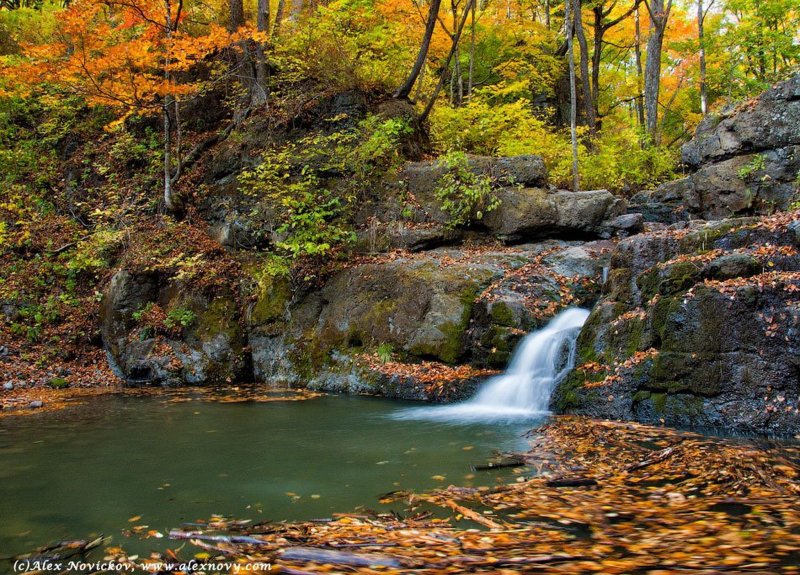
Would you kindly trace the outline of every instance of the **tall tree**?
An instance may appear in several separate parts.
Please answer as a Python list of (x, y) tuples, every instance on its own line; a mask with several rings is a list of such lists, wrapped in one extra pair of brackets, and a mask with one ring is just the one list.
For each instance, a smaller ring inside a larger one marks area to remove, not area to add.
[(636, 93), (634, 97), (638, 125), (641, 130), (645, 130), (644, 99), (644, 79), (641, 48), (641, 29), (639, 5), (638, 2), (633, 14), (634, 18), (634, 53), (636, 72)]
[(595, 134), (597, 130), (594, 104), (594, 100), (590, 83), (588, 46), (583, 26), (582, 15), (582, 7), (581, 0), (573, 0), (573, 5), (572, 9), (573, 27), (574, 33), (578, 40), (580, 56), (580, 61), (581, 79), (585, 118), (591, 133)]
[(425, 63), (441, 5), (441, 0), (431, 0), (426, 22), (426, 26), (420, 46), (416, 60), (408, 77), (402, 85), (397, 90), (394, 95), (395, 98), (404, 99), (408, 98), (422, 70)]
[(470, 42), (468, 79), (467, 92), (467, 97), (471, 98), (473, 89), (474, 73), (474, 65), (476, 41), (476, 16), (477, 2), (472, 2), (470, 30), (471, 33)]
[[(269, 74), (265, 53), (266, 47), (264, 39), (259, 39), (256, 43), (255, 51), (256, 53), (256, 79), (255, 88), (251, 94), (251, 105), (258, 106), (265, 104), (267, 101)], [(264, 36), (269, 36), (270, 18), (270, 4), (269, 0), (258, 0), (257, 7), (257, 30)]]
[(577, 106), (576, 77), (573, 42), (573, 38), (575, 22), (571, 14), (571, 8), (572, 0), (565, 0), (565, 22), (567, 47), (567, 51), (570, 91), (570, 128), (572, 155), (572, 191), (578, 191), (580, 186), (579, 175), (577, 131)]
[(286, 0), (278, 0), (276, 11), (276, 15), (274, 24), (272, 32), (272, 36), (276, 39), (279, 35), (281, 30), (281, 26), (284, 18), (285, 12), (285, 4)]
[(594, 110), (596, 118), (600, 118), (599, 100), (600, 88), (600, 71), (605, 43), (604, 37), (607, 32), (627, 19), (637, 9), (641, 0), (633, 0), (629, 8), (614, 18), (610, 18), (618, 4), (618, 0), (612, 0), (609, 4), (604, 0), (597, 0), (592, 4), (593, 22), (592, 81), (591, 90)]
[(244, 13), (243, 0), (229, 0), (230, 20), (230, 26), (231, 32), (235, 32), (245, 24), (245, 18)]
[(658, 110), (661, 81), (661, 61), (664, 37), (672, 6), (672, 0), (645, 0), (645, 5), (648, 10), (650, 18), (650, 35), (648, 39), (645, 69), (645, 76), (644, 97), (645, 105), (646, 129), (652, 143), (658, 143), (659, 138), (658, 129)]
[(705, 38), (704, 21), (708, 10), (713, 4), (713, 0), (709, 4), (708, 8), (704, 9), (703, 4), (703, 0), (697, 0), (697, 19), (698, 37), (699, 59), (700, 87), (700, 102), (701, 112), (704, 117), (708, 114), (707, 80), (707, 67), (705, 49)]

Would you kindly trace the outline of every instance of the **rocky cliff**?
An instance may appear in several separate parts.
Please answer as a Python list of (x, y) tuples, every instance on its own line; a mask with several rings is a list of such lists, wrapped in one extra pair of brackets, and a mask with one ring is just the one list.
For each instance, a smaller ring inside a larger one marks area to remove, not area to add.
[[(612, 252), (610, 272), (601, 297), (579, 338), (578, 368), (557, 388), (552, 404), (558, 410), (610, 418), (660, 422), (676, 425), (706, 425), (762, 432), (797, 433), (800, 428), (800, 308), (797, 301), (800, 290), (800, 214), (792, 209), (797, 199), (800, 170), (800, 76), (772, 88), (756, 100), (702, 122), (694, 139), (681, 149), (689, 176), (633, 198), (628, 209), (650, 221), (675, 222), (670, 225), (649, 224), (649, 232), (622, 240)], [(763, 214), (758, 217), (723, 218), (741, 214)]]
[(800, 167), (800, 76), (778, 84), (756, 99), (716, 114), (711, 114), (700, 124), (693, 139), (681, 148), (686, 177), (664, 184), (654, 191), (639, 194), (632, 199), (632, 210), (643, 212), (648, 220), (671, 222), (688, 217), (716, 219), (747, 215), (766, 214), (788, 209), (796, 197)]
[[(414, 399), (460, 397), (470, 393), (487, 370), (504, 368), (518, 339), (568, 305), (590, 306), (599, 295), (602, 272), (614, 243), (607, 239), (639, 230), (642, 219), (623, 215), (626, 203), (603, 190), (574, 193), (547, 188), (547, 174), (539, 157), (523, 156), (510, 158), (469, 158), (470, 170), (489, 176), (501, 203), (476, 225), (452, 226), (434, 191), (444, 172), (439, 161), (409, 163), (370, 201), (363, 204), (354, 219), (362, 224), (354, 252), (346, 262), (335, 263), (320, 285), (299, 284), (289, 276), (256, 274), (248, 294), (217, 291), (211, 296), (186, 281), (145, 269), (123, 269), (114, 276), (106, 292), (103, 309), (103, 335), (112, 361), (124, 378), (134, 384), (184, 383), (209, 384), (243, 379), (340, 391), (375, 393)], [(268, 245), (272, 232), (262, 211), (251, 209), (252, 198), (230, 196), (232, 210), (212, 209), (209, 230), (242, 246)], [(145, 319), (154, 312), (189, 319), (185, 324), (155, 330)], [(442, 379), (452, 379), (448, 391), (426, 384), (425, 372), (439, 370)], [(236, 194), (226, 175), (211, 196), (218, 202), (221, 191)], [(413, 198), (413, 202), (399, 203), (398, 197)], [(382, 367), (390, 362), (397, 374)]]

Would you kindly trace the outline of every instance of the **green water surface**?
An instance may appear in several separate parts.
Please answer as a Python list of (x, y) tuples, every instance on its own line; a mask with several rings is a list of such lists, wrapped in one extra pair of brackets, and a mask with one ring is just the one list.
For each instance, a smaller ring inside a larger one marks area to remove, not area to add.
[(221, 514), (257, 520), (298, 520), (320, 518), (361, 508), (402, 510), (402, 504), (379, 505), (378, 495), (401, 488), (419, 490), (448, 485), (489, 484), (504, 477), (481, 471), (471, 480), (470, 464), (485, 462), (497, 450), (521, 450), (528, 444), (522, 436), (532, 424), (449, 424), (391, 419), (390, 415), (408, 404), (374, 398), (329, 396), (309, 400), (260, 403), (215, 403), (200, 400), (175, 402), (156, 397), (104, 396), (61, 411), (0, 419), (0, 557), (20, 553), (54, 540), (92, 537), (97, 534), (113, 535), (113, 542), (127, 547), (146, 545), (121, 534), (130, 526), (144, 524), (164, 534), (186, 522)]

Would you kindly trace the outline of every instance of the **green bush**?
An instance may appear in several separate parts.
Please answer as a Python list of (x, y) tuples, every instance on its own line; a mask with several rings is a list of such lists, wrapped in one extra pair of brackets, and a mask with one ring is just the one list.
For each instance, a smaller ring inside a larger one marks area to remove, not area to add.
[(196, 321), (196, 314), (189, 309), (181, 307), (176, 307), (168, 312), (164, 321), (164, 324), (167, 329), (172, 330), (179, 328), (188, 328)]
[(393, 345), (388, 343), (384, 343), (377, 346), (376, 353), (380, 361), (384, 364), (388, 363), (393, 360), (394, 349)]
[[(277, 212), (277, 223), (274, 230), (280, 239), (276, 246), (290, 258), (324, 255), (336, 247), (353, 242), (356, 237), (348, 222), (349, 213), (357, 197), (369, 189), (371, 180), (397, 167), (401, 160), (399, 152), (402, 139), (412, 131), (408, 123), (400, 119), (386, 119), (370, 116), (351, 129), (313, 134), (294, 143), (270, 150), (263, 155), (261, 164), (253, 169), (242, 173), (239, 178), (240, 190), (244, 193), (268, 200)], [(336, 189), (330, 189), (321, 174), (341, 175)]]
[(476, 221), (481, 220), (485, 214), (495, 209), (500, 203), (493, 190), (491, 179), (483, 174), (476, 174), (470, 167), (467, 155), (462, 152), (452, 152), (439, 158), (439, 162), (447, 169), (434, 192), (435, 197), (441, 202), (442, 208), (449, 216), (448, 227), (453, 228), (461, 226), (465, 227)]
[[(551, 182), (560, 187), (570, 187), (572, 158), (569, 131), (555, 129), (536, 115), (530, 101), (524, 98), (511, 102), (494, 102), (486, 91), (477, 91), (475, 97), (465, 106), (458, 108), (441, 105), (431, 114), (431, 136), (434, 146), (441, 152), (459, 151), (492, 156), (510, 156), (526, 154), (541, 155), (547, 167)], [(579, 165), (582, 189), (604, 188), (617, 193), (625, 192), (630, 193), (655, 185), (672, 177), (678, 160), (676, 152), (664, 146), (641, 147), (641, 136), (635, 129), (616, 125), (610, 120), (590, 147), (586, 146), (588, 134), (584, 127), (579, 127)]]

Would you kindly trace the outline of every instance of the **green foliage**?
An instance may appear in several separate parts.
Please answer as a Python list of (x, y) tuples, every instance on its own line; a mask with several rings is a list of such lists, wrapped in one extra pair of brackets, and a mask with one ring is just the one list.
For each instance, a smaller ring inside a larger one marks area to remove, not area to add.
[(579, 164), (581, 172), (581, 184), (584, 189), (593, 189), (604, 188), (619, 193), (629, 193), (654, 186), (673, 177), (675, 168), (678, 162), (677, 151), (664, 146), (641, 146), (639, 135), (634, 129), (605, 130), (595, 142), (594, 148), (590, 151), (582, 144), (579, 149)]
[(66, 379), (62, 377), (55, 377), (48, 382), (49, 386), (55, 389), (62, 389), (68, 387), (68, 383)]
[(496, 208), (500, 202), (494, 193), (490, 177), (483, 174), (476, 174), (470, 167), (467, 155), (462, 152), (452, 152), (440, 158), (440, 163), (445, 167), (446, 171), (434, 192), (435, 197), (441, 202), (443, 210), (449, 215), (448, 226), (452, 228), (463, 226), (468, 226)]
[(19, 319), (11, 324), (10, 329), (13, 334), (25, 337), (28, 341), (35, 342), (40, 340), (43, 330), (46, 325), (55, 323), (61, 318), (60, 305), (61, 302), (59, 297), (54, 295), (50, 295), (43, 304), (34, 303), (21, 305), (18, 310)]
[(394, 352), (394, 348), (392, 344), (386, 343), (382, 343), (376, 348), (376, 353), (380, 361), (384, 364), (388, 363), (392, 360)]
[[(347, 221), (347, 215), (358, 195), (367, 189), (372, 178), (396, 167), (401, 159), (399, 150), (402, 139), (412, 131), (405, 121), (398, 119), (386, 119), (370, 116), (351, 129), (315, 134), (265, 153), (261, 164), (252, 170), (245, 171), (239, 176), (240, 188), (244, 193), (267, 199), (277, 212), (277, 224), (274, 229), (277, 247), (290, 257), (325, 255), (336, 247), (355, 241), (355, 236)], [(340, 175), (340, 183), (335, 187), (324, 179), (324, 175)]]
[(283, 73), (291, 75), (295, 81), (310, 78), (318, 81), (327, 88), (342, 91), (357, 89), (361, 90), (390, 89), (395, 88), (397, 70), (403, 70), (412, 58), (416, 48), (411, 41), (403, 41), (402, 29), (383, 15), (374, 0), (335, 0), (326, 4), (320, 3), (303, 24), (301, 33), (287, 34), (279, 47)]
[(176, 307), (167, 312), (164, 322), (165, 327), (170, 330), (173, 330), (177, 328), (187, 328), (193, 324), (197, 318), (196, 314), (188, 308), (180, 307)]
[(68, 258), (67, 267), (70, 271), (77, 273), (95, 272), (109, 267), (113, 254), (120, 248), (124, 234), (120, 231), (108, 229), (98, 229), (87, 238), (78, 242), (76, 248)]
[(132, 317), (142, 328), (139, 336), (145, 339), (152, 336), (155, 332), (165, 332), (175, 334), (192, 325), (197, 319), (195, 312), (188, 308), (180, 306), (175, 307), (165, 313), (157, 303), (149, 302), (140, 309), (132, 313)]
[(144, 137), (132, 134), (129, 130), (124, 130), (121, 123), (116, 129), (117, 136), (112, 145), (109, 154), (111, 158), (126, 165), (134, 167), (147, 166), (151, 168), (161, 168), (161, 161), (162, 145), (159, 134), (151, 128), (145, 128)]
[[(480, 91), (466, 106), (455, 108), (443, 105), (435, 109), (431, 117), (431, 135), (434, 145), (441, 151), (460, 151), (485, 155), (508, 155), (535, 154), (543, 157), (552, 182), (558, 186), (569, 187), (571, 178), (571, 151), (569, 135), (566, 131), (557, 131), (535, 115), (529, 101), (521, 99), (508, 103), (494, 102), (486, 91)], [(579, 163), (582, 187), (586, 189), (603, 188), (616, 192), (636, 191), (656, 184), (671, 177), (677, 162), (676, 153), (664, 146), (641, 146), (641, 135), (634, 129), (623, 126), (608, 125), (590, 149), (583, 143), (579, 147)], [(587, 135), (582, 127), (579, 132), (582, 143)]]
[(749, 163), (738, 170), (738, 174), (739, 179), (744, 180), (748, 179), (756, 172), (765, 169), (766, 165), (766, 159), (763, 155), (759, 154), (753, 157)]
[(154, 306), (153, 302), (148, 302), (147, 304), (138, 310), (132, 313), (132, 318), (138, 323), (143, 321), (149, 313), (153, 310)]

